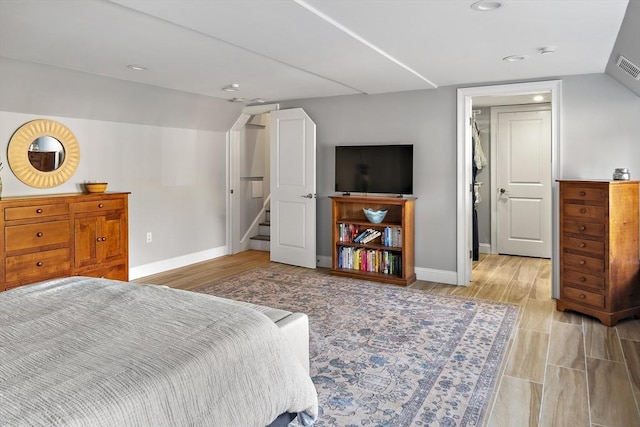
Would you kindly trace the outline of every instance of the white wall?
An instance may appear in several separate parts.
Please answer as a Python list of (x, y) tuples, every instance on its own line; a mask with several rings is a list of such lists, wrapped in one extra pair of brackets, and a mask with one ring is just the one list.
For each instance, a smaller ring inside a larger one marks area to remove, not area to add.
[[(87, 181), (105, 181), (109, 183), (108, 191), (130, 191), (129, 214), (130, 266), (134, 268), (149, 263), (214, 249), (225, 247), (226, 207), (226, 134), (220, 132), (162, 127), (0, 111), (0, 152), (4, 154), (12, 134), (25, 122), (39, 118), (53, 119), (64, 124), (75, 134), (80, 146), (80, 161), (77, 171), (67, 183), (52, 189), (34, 189), (20, 182), (11, 172), (3, 154), (4, 170), (0, 173), (4, 185), (2, 196), (39, 195), (82, 191), (80, 184)], [(146, 244), (146, 232), (153, 232), (153, 243)]]

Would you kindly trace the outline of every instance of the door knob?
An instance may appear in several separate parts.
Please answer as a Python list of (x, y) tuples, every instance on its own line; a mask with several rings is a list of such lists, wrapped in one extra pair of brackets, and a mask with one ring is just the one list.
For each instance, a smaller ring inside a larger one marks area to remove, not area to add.
[(306, 194), (308, 195), (302, 195), (301, 197), (310, 199), (314, 198), (314, 194), (310, 193)]
[(504, 188), (500, 188), (500, 190), (499, 190), (501, 194), (505, 194), (506, 193), (506, 189)]

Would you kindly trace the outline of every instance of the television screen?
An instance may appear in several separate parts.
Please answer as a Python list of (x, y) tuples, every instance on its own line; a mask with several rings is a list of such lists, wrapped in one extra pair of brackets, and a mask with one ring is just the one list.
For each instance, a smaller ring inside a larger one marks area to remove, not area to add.
[(369, 193), (388, 193), (400, 195), (408, 195), (413, 193), (413, 145), (365, 145), (361, 146), (335, 146), (335, 191), (346, 193), (354, 192)]

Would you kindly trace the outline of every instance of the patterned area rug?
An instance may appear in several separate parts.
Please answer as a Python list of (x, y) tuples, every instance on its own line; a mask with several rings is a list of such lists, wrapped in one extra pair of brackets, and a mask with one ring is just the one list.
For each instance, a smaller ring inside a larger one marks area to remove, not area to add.
[(517, 317), (518, 307), (500, 303), (431, 294), (421, 291), (365, 281), (340, 278), (315, 272), (293, 273), (269, 269), (257, 269), (220, 283), (196, 289), (201, 292), (276, 308), (307, 313), (310, 321), (311, 374), (319, 395), (320, 414), (317, 426), (478, 426), (482, 424), (511, 331)]

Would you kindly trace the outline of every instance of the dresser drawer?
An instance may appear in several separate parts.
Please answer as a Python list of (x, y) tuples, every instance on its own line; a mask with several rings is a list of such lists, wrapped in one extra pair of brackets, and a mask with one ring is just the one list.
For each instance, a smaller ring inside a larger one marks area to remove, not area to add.
[(59, 204), (43, 205), (11, 207), (5, 208), (4, 212), (5, 220), (7, 221), (29, 219), (40, 218), (44, 218), (61, 215), (67, 215), (69, 212), (69, 205), (64, 203)]
[(563, 215), (566, 216), (581, 218), (600, 219), (600, 220), (604, 219), (605, 215), (605, 210), (603, 206), (581, 205), (565, 203), (563, 207)]
[(43, 280), (47, 278), (61, 276), (68, 276), (70, 271), (70, 252), (69, 248), (64, 248), (60, 249), (52, 250), (10, 257), (6, 257), (5, 268), (6, 282), (22, 281), (26, 283), (38, 281), (39, 279)]
[(69, 221), (53, 221), (44, 223), (15, 226), (10, 226), (5, 228), (5, 250), (8, 252), (36, 248), (44, 246), (67, 243), (70, 241), (70, 228)]
[(604, 256), (605, 249), (605, 245), (603, 241), (596, 241), (577, 238), (564, 236), (561, 242), (562, 249), (566, 249), (577, 250), (592, 253), (599, 256)]
[(580, 200), (584, 200), (591, 201), (600, 202), (604, 201), (607, 193), (606, 189), (600, 188), (593, 188), (577, 186), (567, 186), (563, 188), (562, 195), (563, 199)]
[(598, 308), (605, 308), (605, 297), (602, 295), (570, 287), (563, 287), (561, 293), (562, 291), (562, 297), (568, 300), (573, 301), (579, 303), (583, 305), (587, 305)]
[(576, 234), (588, 236), (599, 237), (604, 237), (605, 233), (605, 224), (600, 222), (596, 223), (568, 220), (563, 220), (563, 232), (566, 233)]
[(75, 212), (80, 213), (100, 212), (102, 211), (122, 209), (124, 208), (124, 199), (113, 199), (111, 200), (99, 200), (93, 201), (79, 202), (74, 204), (74, 208)]
[(605, 278), (600, 276), (593, 275), (582, 272), (569, 270), (565, 270), (562, 274), (562, 282), (563, 286), (570, 285), (575, 285), (592, 289), (597, 290), (601, 290), (605, 289)]
[(604, 259), (595, 258), (574, 254), (563, 253), (563, 267), (575, 271), (581, 272), (584, 270), (588, 270), (594, 272), (605, 272), (605, 263)]

